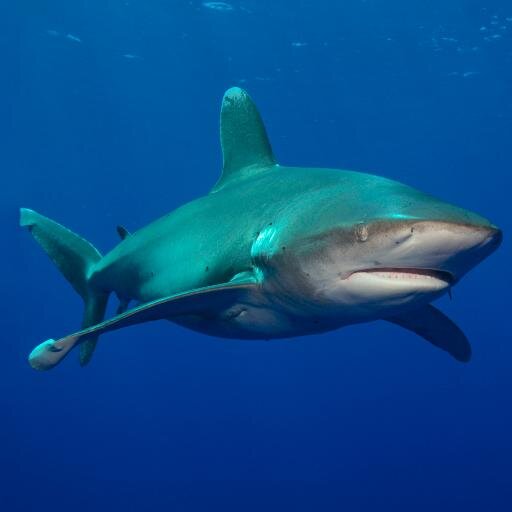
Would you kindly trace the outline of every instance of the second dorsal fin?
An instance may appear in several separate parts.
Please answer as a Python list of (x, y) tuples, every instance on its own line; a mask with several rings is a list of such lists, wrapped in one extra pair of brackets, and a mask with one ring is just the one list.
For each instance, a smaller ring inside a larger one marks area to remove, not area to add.
[(122, 240), (123, 240), (129, 236), (130, 236), (130, 232), (123, 226), (122, 225), (118, 225), (116, 228), (117, 232), (121, 239)]
[(220, 125), (220, 133), (223, 158), (223, 169), (221, 177), (215, 186), (214, 191), (223, 187), (228, 181), (256, 172), (260, 169), (267, 169), (276, 163), (268, 137), (261, 117), (254, 103), (246, 91), (234, 86), (225, 93), (222, 103)]

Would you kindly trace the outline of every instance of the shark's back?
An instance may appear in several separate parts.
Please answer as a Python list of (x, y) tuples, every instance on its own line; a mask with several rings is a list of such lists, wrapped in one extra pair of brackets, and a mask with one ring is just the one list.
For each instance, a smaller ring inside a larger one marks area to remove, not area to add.
[[(124, 238), (114, 249), (105, 255), (96, 267), (92, 279), (94, 285), (105, 290), (114, 291), (120, 296), (144, 302), (163, 296), (195, 288), (223, 282), (251, 267), (251, 245), (264, 227), (274, 222), (299, 199), (314, 191), (314, 183), (326, 182), (312, 178), (310, 170), (274, 166), (255, 176), (249, 176), (184, 205)], [(323, 170), (333, 177), (332, 183), (342, 178), (338, 171)]]

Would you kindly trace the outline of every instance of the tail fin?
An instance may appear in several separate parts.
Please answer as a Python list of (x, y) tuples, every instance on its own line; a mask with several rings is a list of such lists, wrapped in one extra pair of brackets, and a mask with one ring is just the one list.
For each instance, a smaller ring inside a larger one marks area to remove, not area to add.
[[(101, 322), (104, 316), (108, 298), (108, 293), (93, 290), (89, 283), (89, 278), (96, 263), (101, 259), (101, 255), (92, 244), (61, 225), (29, 209), (21, 208), (20, 213), (20, 225), (27, 227), (35, 239), (47, 253), (50, 258), (68, 281), (82, 298), (85, 305), (82, 328), (86, 328)], [(80, 344), (80, 362), (82, 366), (89, 362), (96, 346), (97, 336), (92, 336)]]

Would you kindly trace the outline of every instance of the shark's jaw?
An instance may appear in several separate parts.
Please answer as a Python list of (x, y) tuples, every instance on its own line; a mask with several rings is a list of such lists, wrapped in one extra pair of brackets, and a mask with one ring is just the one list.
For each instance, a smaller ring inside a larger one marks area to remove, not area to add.
[(435, 270), (415, 268), (375, 268), (359, 270), (351, 273), (347, 276), (332, 280), (329, 284), (323, 283), (323, 287), (317, 289), (317, 297), (322, 297), (328, 300), (334, 309), (338, 310), (342, 314), (346, 311), (350, 311), (350, 315), (366, 319), (383, 317), (403, 308), (422, 304), (430, 302), (447, 292), (454, 282), (452, 275), (447, 272)]
[(399, 286), (403, 284), (410, 285), (427, 289), (433, 288), (436, 289), (450, 286), (455, 283), (455, 278), (451, 273), (444, 271), (432, 269), (410, 268), (372, 268), (356, 271), (349, 275), (346, 279), (364, 279), (380, 281), (394, 284)]
[(367, 307), (371, 310), (383, 310), (413, 303), (430, 302), (448, 290), (454, 282), (454, 278), (449, 272), (436, 270), (416, 268), (374, 268), (355, 271), (345, 278), (334, 293), (329, 293), (330, 297), (338, 300), (342, 299), (352, 306), (358, 305), (363, 308)]

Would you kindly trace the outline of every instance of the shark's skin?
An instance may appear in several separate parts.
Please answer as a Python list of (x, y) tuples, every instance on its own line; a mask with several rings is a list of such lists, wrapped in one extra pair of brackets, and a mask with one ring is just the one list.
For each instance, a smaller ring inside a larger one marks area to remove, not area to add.
[[(65, 267), (45, 239), (62, 241), (68, 234), (55, 231), (57, 224), (27, 209), (22, 214), (22, 220), (86, 301), (85, 330), (59, 340), (49, 340), (34, 349), (29, 359), (33, 367), (46, 370), (56, 365), (73, 346), (94, 337), (85, 361), (90, 358), (96, 337), (103, 332), (146, 321), (165, 318), (206, 334), (237, 339), (266, 339), (301, 336), (335, 329), (349, 324), (386, 319), (414, 331), (464, 362), (470, 358), (470, 347), (461, 331), (437, 309), (426, 305), (448, 291), (466, 273), (499, 246), (502, 232), (484, 218), (389, 179), (362, 173), (332, 169), (286, 167), (276, 164), (260, 116), (246, 92), (234, 87), (225, 94), (221, 116), (221, 137), (224, 160), (223, 175), (211, 193), (175, 210), (131, 235), (120, 226), (121, 243), (102, 258), (88, 245), (84, 250), (92, 254), (80, 267), (85, 275), (77, 281), (78, 270)], [(118, 316), (100, 324), (107, 295), (115, 291), (122, 303)], [(69, 253), (79, 242), (63, 241), (62, 245)], [(136, 301), (140, 306), (124, 312), (130, 301)]]

